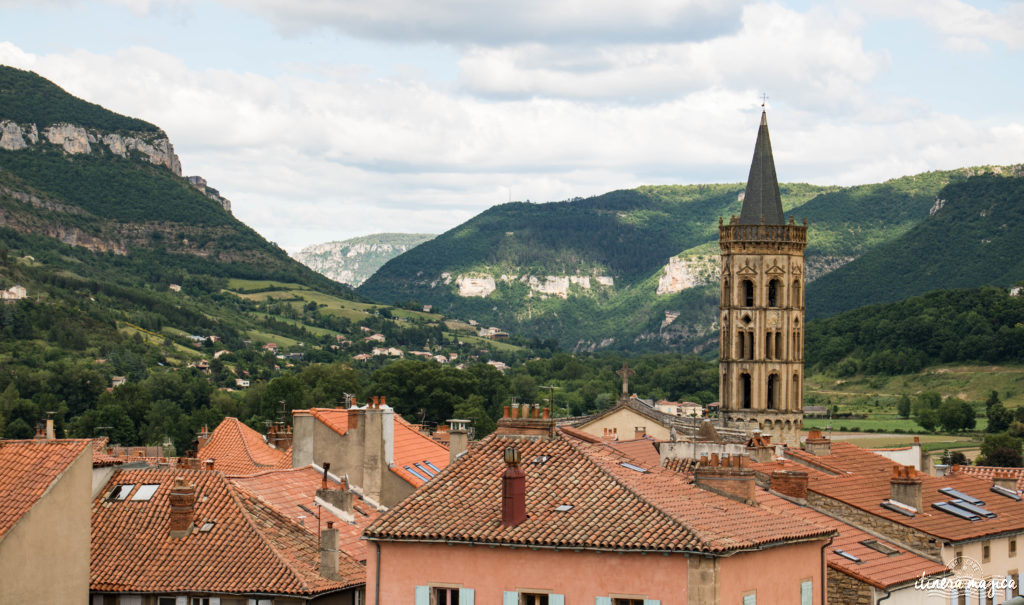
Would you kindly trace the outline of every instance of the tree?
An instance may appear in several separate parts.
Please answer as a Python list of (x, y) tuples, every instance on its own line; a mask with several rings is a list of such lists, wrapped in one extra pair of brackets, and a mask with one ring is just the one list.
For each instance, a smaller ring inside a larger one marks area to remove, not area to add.
[(1022, 439), (1011, 436), (1007, 433), (986, 435), (980, 448), (981, 452), (978, 461), (979, 465), (1006, 467), (1018, 467), (1024, 465), (1022, 458)]
[(936, 411), (932, 409), (924, 409), (919, 412), (915, 419), (918, 424), (925, 430), (929, 432), (933, 431), (939, 423), (938, 415)]
[(35, 430), (21, 418), (17, 418), (7, 424), (4, 434), (4, 437), (10, 439), (31, 439), (35, 434)]
[(955, 465), (965, 465), (969, 463), (967, 457), (960, 451), (952, 451), (946, 449), (941, 457), (942, 463), (950, 466)]
[(897, 403), (897, 411), (900, 417), (905, 419), (910, 417), (911, 411), (911, 401), (909, 397), (905, 394), (901, 396), (901, 397)]
[(986, 414), (988, 420), (986, 432), (993, 433), (1000, 433), (1008, 430), (1013, 419), (1013, 413), (1005, 408), (1005, 406), (997, 400), (995, 403), (990, 405), (986, 402), (987, 407)]

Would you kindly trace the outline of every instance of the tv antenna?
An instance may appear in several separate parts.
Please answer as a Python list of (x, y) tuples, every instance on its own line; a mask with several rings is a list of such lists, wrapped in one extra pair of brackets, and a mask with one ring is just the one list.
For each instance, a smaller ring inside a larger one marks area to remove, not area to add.
[(549, 389), (549, 408), (553, 411), (554, 406), (553, 405), (553, 394), (554, 390), (558, 389), (561, 387), (553, 386), (538, 386), (539, 389)]

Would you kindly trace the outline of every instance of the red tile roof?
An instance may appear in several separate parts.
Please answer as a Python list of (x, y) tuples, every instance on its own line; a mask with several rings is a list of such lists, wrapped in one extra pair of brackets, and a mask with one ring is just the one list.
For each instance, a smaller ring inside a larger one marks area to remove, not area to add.
[(962, 474), (972, 476), (990, 481), (994, 479), (996, 473), (1006, 473), (1017, 479), (1017, 490), (1024, 490), (1024, 468), (1018, 467), (1003, 467), (983, 466), (961, 465), (956, 465), (950, 469), (950, 474)]
[[(318, 573), (319, 556), (317, 538), (261, 501), (253, 494), (232, 485), (217, 471), (141, 469), (116, 471), (107, 486), (93, 502), (91, 548), (91, 590), (101, 592), (173, 592), (256, 593), (287, 595), (309, 595), (325, 593), (364, 583), (366, 569), (343, 553), (339, 553), (340, 581), (328, 580)], [(179, 476), (196, 487), (194, 522), (196, 526), (187, 537), (171, 538), (168, 530), (170, 507), (168, 496), (175, 478)], [(123, 484), (135, 486), (124, 501), (107, 501), (112, 487)], [(159, 485), (151, 498), (143, 501), (132, 500), (140, 485)], [(205, 532), (199, 529), (205, 522), (213, 522), (212, 528)]]
[(91, 448), (90, 440), (0, 440), (0, 541), (50, 488), (74, 460)]
[(310, 408), (308, 412), (323, 423), (340, 435), (345, 435), (349, 427), (349, 416), (357, 414), (357, 409), (327, 408)]
[(660, 458), (659, 453), (655, 446), (655, 441), (648, 437), (636, 440), (607, 442), (608, 446), (646, 467), (656, 467), (660, 465)]
[(214, 468), (227, 474), (236, 475), (251, 474), (274, 468), (288, 468), (292, 465), (290, 455), (267, 444), (261, 434), (247, 426), (236, 418), (226, 417), (210, 435), (205, 444), (199, 448), (197, 456), (200, 461), (215, 459)]
[[(784, 542), (828, 537), (830, 530), (757, 507), (749, 506), (695, 487), (682, 476), (654, 466), (643, 473), (621, 466), (630, 459), (606, 445), (583, 442), (559, 432), (553, 440), (541, 441), (492, 435), (471, 447), (471, 452), (383, 516), (364, 533), (371, 539), (392, 540), (415, 539), (461, 541), (603, 549), (718, 553)], [(526, 520), (515, 527), (501, 527), (501, 476), (504, 469), (503, 448), (514, 444), (520, 449), (526, 478)], [(567, 512), (555, 511), (560, 505), (573, 505)]]
[[(246, 477), (230, 477), (231, 482), (254, 494), (267, 504), (291, 519), (296, 520), (300, 517), (305, 517), (303, 526), (316, 536), (318, 528), (325, 528), (328, 521), (332, 521), (339, 532), (339, 543), (342, 550), (356, 560), (365, 562), (367, 555), (367, 543), (360, 539), (363, 530), (379, 517), (381, 513), (354, 494), (354, 522), (350, 523), (335, 516), (328, 509), (319, 507), (315, 502), (316, 491), (321, 487), (323, 474), (312, 466), (294, 469), (266, 471)], [(328, 487), (339, 490), (344, 485), (333, 478), (328, 478)]]
[(431, 472), (435, 472), (423, 462), (428, 461), (438, 469), (443, 470), (449, 465), (449, 448), (421, 433), (399, 415), (395, 413), (394, 430), (394, 444), (393, 448), (394, 464), (390, 469), (396, 474), (415, 487), (422, 485), (426, 482), (403, 468), (409, 466), (422, 476), (424, 472), (417, 468), (414, 464), (419, 463)]

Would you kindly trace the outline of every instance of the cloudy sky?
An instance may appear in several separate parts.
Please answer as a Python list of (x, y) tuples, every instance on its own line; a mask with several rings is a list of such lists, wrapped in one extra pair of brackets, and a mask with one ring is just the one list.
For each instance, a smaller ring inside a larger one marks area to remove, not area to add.
[(786, 1), (698, 0), (111, 0), (0, 0), (0, 63), (36, 71), (75, 95), (157, 124), (168, 133), (187, 174), (200, 174), (232, 201), (235, 215), (286, 249), (376, 232), (443, 232), (496, 203), (512, 200), (554, 201), (640, 185), (743, 181), (746, 177), (764, 92), (780, 180), (830, 184), (868, 183), (934, 169), (1024, 162), (1024, 2), (968, 2), (957, 0)]

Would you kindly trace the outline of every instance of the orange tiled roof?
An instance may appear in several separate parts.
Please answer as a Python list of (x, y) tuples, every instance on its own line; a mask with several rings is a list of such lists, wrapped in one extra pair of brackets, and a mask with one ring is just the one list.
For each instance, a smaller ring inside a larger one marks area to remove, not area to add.
[[(115, 471), (107, 486), (93, 502), (91, 548), (91, 590), (99, 592), (165, 592), (257, 593), (289, 595), (312, 595), (338, 590), (365, 582), (365, 568), (341, 552), (339, 566), (342, 581), (327, 580), (318, 573), (318, 539), (247, 491), (235, 487), (218, 471), (139, 469)], [(170, 538), (168, 529), (170, 508), (168, 496), (175, 478), (180, 476), (195, 486), (196, 496), (193, 531), (184, 538)], [(124, 501), (107, 501), (112, 487), (123, 483), (135, 486)], [(140, 485), (159, 485), (152, 497), (144, 501), (132, 500)], [(214, 524), (209, 531), (199, 531), (206, 521)]]
[(399, 415), (395, 413), (394, 430), (394, 443), (393, 450), (394, 464), (390, 470), (415, 487), (425, 484), (423, 479), (406, 470), (406, 466), (413, 468), (421, 476), (425, 473), (415, 466), (416, 462), (429, 469), (423, 462), (429, 462), (438, 469), (443, 470), (449, 465), (449, 449), (444, 445), (419, 432), (414, 426), (406, 421)]
[[(229, 478), (233, 483), (253, 493), (264, 502), (295, 521), (300, 517), (305, 517), (303, 526), (315, 536), (319, 527), (326, 527), (326, 522), (333, 521), (339, 532), (339, 544), (342, 551), (359, 561), (365, 561), (367, 556), (367, 543), (360, 539), (363, 530), (379, 517), (380, 513), (355, 494), (354, 499), (354, 523), (347, 522), (333, 515), (329, 510), (319, 507), (315, 503), (316, 490), (321, 487), (323, 474), (312, 466), (294, 469), (265, 471), (251, 476)], [(342, 488), (343, 484), (329, 477), (328, 486), (334, 489)]]
[[(782, 514), (834, 529), (838, 533), (826, 551), (826, 561), (829, 567), (883, 590), (911, 582), (923, 576), (941, 575), (949, 573), (949, 569), (945, 566), (915, 554), (884, 540), (877, 538), (841, 521), (834, 519), (805, 506), (801, 506), (759, 488), (755, 495), (759, 505)], [(892, 554), (886, 554), (861, 543), (870, 539), (898, 552)], [(856, 562), (835, 552), (837, 549), (859, 558), (861, 562)]]
[[(828, 537), (831, 532), (826, 528), (738, 502), (694, 487), (684, 477), (654, 466), (644, 474), (621, 465), (631, 459), (605, 445), (588, 443), (559, 433), (550, 441), (501, 438), (495, 434), (474, 445), (468, 454), (378, 520), (364, 532), (368, 538), (386, 540), (423, 539), (603, 549), (718, 553), (784, 542)], [(526, 480), (527, 519), (516, 527), (501, 528), (501, 476), (504, 469), (503, 448), (514, 443), (521, 451)], [(572, 505), (570, 511), (558, 512), (557, 506)]]
[(214, 468), (227, 474), (236, 475), (251, 474), (274, 468), (287, 468), (291, 466), (291, 459), (288, 454), (267, 444), (261, 434), (247, 426), (236, 418), (226, 417), (210, 435), (205, 444), (199, 448), (197, 456), (201, 461), (215, 459)]
[(646, 467), (655, 467), (660, 465), (660, 458), (659, 453), (655, 446), (655, 440), (648, 438), (638, 439), (638, 440), (607, 442), (608, 446)]
[(340, 435), (345, 435), (349, 427), (349, 415), (357, 412), (353, 410), (338, 408), (312, 408), (307, 411), (323, 423)]
[(1017, 482), (1017, 490), (1024, 490), (1024, 468), (1018, 467), (1003, 467), (983, 466), (961, 465), (955, 465), (951, 470), (951, 474), (962, 474), (992, 481), (997, 473), (1006, 473), (1016, 478)]
[(0, 540), (23, 517), (48, 490), (74, 460), (92, 446), (89, 440), (62, 440), (0, 440)]

